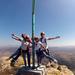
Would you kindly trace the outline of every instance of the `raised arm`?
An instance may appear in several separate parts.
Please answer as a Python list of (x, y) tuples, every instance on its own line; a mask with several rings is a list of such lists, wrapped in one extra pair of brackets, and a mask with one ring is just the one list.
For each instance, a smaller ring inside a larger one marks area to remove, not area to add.
[(14, 39), (21, 42), (21, 39), (15, 35), (13, 34), (11, 34), (13, 39)]
[(52, 40), (60, 38), (60, 36), (56, 36), (56, 37), (46, 39), (48, 40)]

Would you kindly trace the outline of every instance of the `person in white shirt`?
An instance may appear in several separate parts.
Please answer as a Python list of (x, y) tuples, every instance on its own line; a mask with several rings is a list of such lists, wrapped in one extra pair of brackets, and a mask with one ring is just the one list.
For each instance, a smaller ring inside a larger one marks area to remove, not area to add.
[(45, 46), (41, 43), (39, 37), (36, 37), (34, 38), (35, 42), (35, 48), (37, 59), (38, 66), (40, 66), (41, 62), (41, 59), (45, 58), (44, 57), (48, 58), (50, 62), (54, 61), (52, 62), (57, 63), (58, 61), (54, 58), (47, 54), (46, 51), (47, 50)]
[(35, 45), (34, 49), (36, 52), (37, 60), (38, 66), (40, 66), (41, 60), (41, 53), (42, 55), (41, 51), (42, 53), (41, 48), (44, 48), (43, 44), (38, 40), (40, 40), (37, 36), (35, 37), (34, 38), (34, 45)]
[(14, 65), (15, 62), (21, 54), (23, 57), (25, 66), (27, 66), (26, 61), (26, 56), (27, 54), (28, 65), (30, 68), (30, 56), (29, 47), (31, 42), (32, 42), (29, 36), (25, 34), (23, 34), (21, 35), (23, 39), (23, 40), (16, 36), (17, 35), (12, 34), (12, 38), (16, 40), (21, 42), (21, 45), (19, 49), (13, 54), (7, 59), (9, 59), (13, 58), (11, 61), (11, 66)]

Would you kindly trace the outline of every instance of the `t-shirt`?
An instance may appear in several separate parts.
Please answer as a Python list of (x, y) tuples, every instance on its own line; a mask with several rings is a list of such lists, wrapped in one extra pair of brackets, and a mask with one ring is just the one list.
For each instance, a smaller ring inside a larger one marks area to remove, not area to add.
[(41, 47), (41, 45), (44, 45), (40, 42), (36, 43), (35, 44), (35, 50), (39, 50)]
[(22, 42), (21, 47), (22, 50), (27, 50), (27, 48), (29, 44), (29, 42), (25, 42), (24, 40), (20, 41)]
[(48, 48), (47, 42), (47, 38), (40, 38), (41, 43), (47, 48)]

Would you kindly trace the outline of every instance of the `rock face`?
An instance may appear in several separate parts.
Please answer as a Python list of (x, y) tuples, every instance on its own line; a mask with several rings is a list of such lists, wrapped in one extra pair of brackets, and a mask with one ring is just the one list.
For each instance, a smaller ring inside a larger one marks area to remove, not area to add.
[(54, 67), (47, 68), (46, 73), (48, 75), (74, 75), (73, 72), (68, 69), (68, 68), (61, 65), (60, 64), (60, 68), (52, 68)]
[[(72, 71), (69, 69), (68, 68), (68, 67), (64, 65), (59, 65), (54, 63), (50, 63), (46, 62), (48, 61), (47, 59), (45, 63), (45, 58), (43, 61), (42, 59), (42, 64), (45, 65), (46, 69), (45, 67), (45, 71), (46, 75), (74, 75)], [(19, 64), (18, 63), (16, 67), (11, 67), (10, 65), (10, 61), (6, 61), (4, 60), (8, 57), (2, 57), (4, 58), (0, 59), (0, 75), (15, 75), (17, 71), (18, 72), (20, 73), (17, 75), (22, 75), (20, 74), (25, 75), (26, 75), (24, 71), (21, 69), (19, 72), (18, 68), (19, 69), (21, 65)], [(19, 61), (21, 62), (20, 59)], [(33, 75), (32, 73), (31, 75)], [(19, 66), (18, 67), (18, 65), (19, 65)], [(24, 69), (24, 68), (23, 67), (23, 69)], [(21, 70), (22, 70), (22, 71), (21, 72)], [(30, 75), (30, 74), (29, 73), (29, 75)]]
[(17, 71), (16, 75), (47, 75), (45, 73), (46, 67), (43, 65), (40, 66), (34, 69), (31, 68), (31, 69), (28, 67), (22, 67)]
[[(72, 71), (67, 68), (66, 66), (62, 65), (58, 65), (58, 68), (56, 68), (52, 66), (46, 66), (49, 68), (45, 68), (45, 72), (44, 70), (45, 74), (46, 75), (74, 75)], [(37, 75), (37, 73), (33, 74), (35, 73), (33, 72), (26, 73), (29, 71), (25, 71), (24, 68), (21, 68), (16, 75)], [(44, 75), (40, 73), (39, 73), (38, 75)], [(36, 71), (38, 71), (37, 69)]]
[(63, 65), (61, 65), (53, 63), (49, 63), (49, 60), (45, 58), (44, 58), (41, 63), (44, 65), (46, 65), (46, 75), (74, 75), (74, 74), (70, 69), (69, 70), (67, 66)]
[[(45, 65), (45, 72), (44, 70), (45, 74), (46, 75), (74, 75), (72, 71), (70, 69), (69, 70), (67, 66), (63, 65), (61, 65), (53, 63), (49, 63), (49, 60), (45, 58), (44, 58), (41, 63), (43, 64), (41, 65)], [(24, 71), (24, 68), (22, 68), (18, 71), (18, 75), (29, 75), (31, 74), (25, 74), (26, 71)], [(32, 73), (31, 75), (36, 75), (33, 73)], [(40, 73), (39, 75), (41, 75)], [(43, 74), (42, 73), (42, 75), (43, 75)]]
[(15, 75), (16, 73), (16, 71), (17, 69), (10, 66), (10, 61), (6, 61), (6, 59), (9, 57), (4, 57), (0, 58), (0, 75)]

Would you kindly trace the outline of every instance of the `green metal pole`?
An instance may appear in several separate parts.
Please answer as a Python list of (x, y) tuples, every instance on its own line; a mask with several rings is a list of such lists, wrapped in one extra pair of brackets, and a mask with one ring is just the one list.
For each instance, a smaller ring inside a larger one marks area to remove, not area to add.
[(33, 68), (35, 68), (35, 52), (34, 48), (35, 48), (34, 44), (34, 40), (35, 28), (35, 0), (32, 0), (32, 58), (33, 64)]

